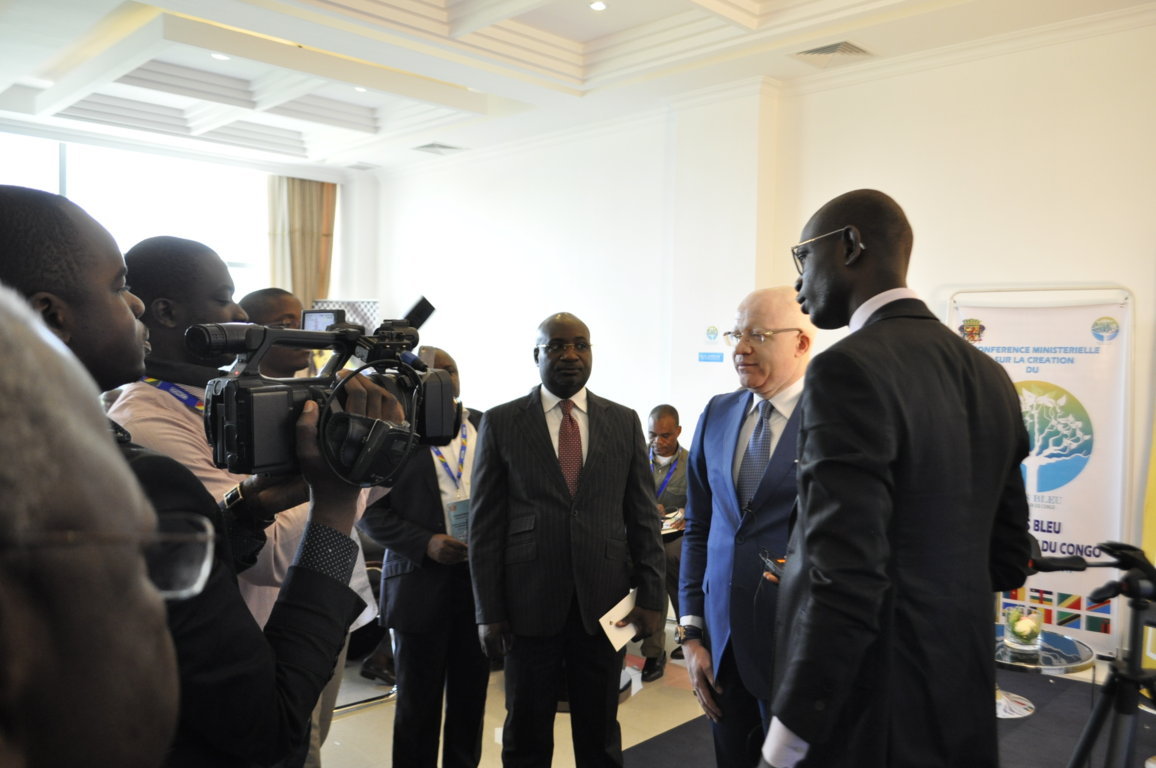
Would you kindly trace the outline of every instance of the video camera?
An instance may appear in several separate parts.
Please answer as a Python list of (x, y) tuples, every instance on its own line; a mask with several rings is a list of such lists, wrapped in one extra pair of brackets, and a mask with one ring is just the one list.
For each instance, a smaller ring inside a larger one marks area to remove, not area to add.
[[(390, 485), (417, 445), (446, 445), (456, 436), (462, 418), (459, 404), (455, 404), (451, 377), (445, 370), (430, 370), (412, 353), (419, 340), (417, 328), (433, 309), (423, 298), (406, 319), (383, 321), (371, 336), (360, 326), (340, 323), (324, 331), (281, 329), (245, 323), (190, 325), (185, 335), (187, 347), (201, 355), (236, 353), (237, 358), (227, 375), (208, 381), (205, 396), (205, 428), (215, 464), (238, 474), (288, 473), (296, 470), (295, 425), (306, 400), (316, 400), (322, 405), (318, 429), (321, 452), (335, 472), (348, 482), (359, 486)], [(371, 378), (397, 397), (407, 417), (401, 424), (338, 412), (333, 401), (344, 385), (337, 374), (353, 356), (363, 363), (354, 376), (372, 367)], [(329, 349), (334, 352), (318, 377), (273, 380), (260, 375), (260, 361), (274, 345), (320, 350)]]

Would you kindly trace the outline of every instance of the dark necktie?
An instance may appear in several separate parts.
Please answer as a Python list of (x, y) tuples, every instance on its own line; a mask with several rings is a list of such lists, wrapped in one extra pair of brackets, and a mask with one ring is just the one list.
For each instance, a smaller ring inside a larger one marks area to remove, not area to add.
[(741, 464), (738, 479), (738, 496), (741, 509), (746, 509), (756, 493), (770, 459), (771, 433), (768, 421), (775, 410), (768, 399), (759, 403), (759, 415)]
[(560, 404), (563, 412), (563, 416), (559, 431), (558, 448), (558, 456), (562, 471), (572, 497), (576, 495), (579, 476), (582, 466), (582, 447), (581, 436), (577, 422), (572, 413), (574, 403), (568, 399), (564, 399)]

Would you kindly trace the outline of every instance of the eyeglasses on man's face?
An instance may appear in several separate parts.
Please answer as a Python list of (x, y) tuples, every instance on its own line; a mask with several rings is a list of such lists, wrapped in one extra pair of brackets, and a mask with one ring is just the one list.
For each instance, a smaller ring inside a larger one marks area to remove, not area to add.
[(790, 332), (802, 332), (802, 328), (781, 328), (777, 329), (753, 329), (749, 332), (745, 332), (737, 329), (724, 332), (723, 335), (726, 341), (729, 346), (737, 346), (745, 339), (753, 345), (760, 345), (771, 339), (778, 334)]
[(49, 547), (86, 546), (138, 546), (145, 563), (150, 581), (165, 600), (179, 600), (196, 596), (204, 587), (212, 565), (215, 537), (211, 524), (204, 516), (191, 513), (173, 513), (158, 516), (157, 531), (109, 533), (99, 531), (67, 530), (23, 531), (8, 539), (0, 539), (0, 549), (35, 549)]
[(548, 343), (536, 345), (537, 349), (541, 350), (552, 356), (559, 356), (570, 350), (572, 350), (579, 354), (584, 354), (589, 352), (593, 348), (590, 343), (581, 341), (570, 343), (566, 343), (554, 341)]
[[(791, 247), (791, 254), (798, 273), (802, 274), (804, 270), (811, 249), (805, 247), (820, 240), (836, 235), (840, 235), (852, 228), (848, 225), (801, 242)], [(860, 242), (859, 247), (865, 251), (866, 245)]]

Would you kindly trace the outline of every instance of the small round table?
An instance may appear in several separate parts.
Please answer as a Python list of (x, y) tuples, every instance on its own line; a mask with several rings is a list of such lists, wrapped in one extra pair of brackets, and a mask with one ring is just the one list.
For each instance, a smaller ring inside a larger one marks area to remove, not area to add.
[[(1069, 673), (1086, 669), (1094, 663), (1095, 655), (1091, 647), (1082, 641), (1051, 631), (1042, 631), (1040, 635), (1041, 641), (1039, 650), (1023, 651), (1012, 649), (1003, 642), (1004, 627), (1002, 623), (995, 625), (996, 650), (995, 661), (998, 666), (1029, 672)], [(1003, 719), (1026, 717), (1034, 712), (1035, 706), (1026, 698), (997, 688), (996, 695), (996, 716)]]

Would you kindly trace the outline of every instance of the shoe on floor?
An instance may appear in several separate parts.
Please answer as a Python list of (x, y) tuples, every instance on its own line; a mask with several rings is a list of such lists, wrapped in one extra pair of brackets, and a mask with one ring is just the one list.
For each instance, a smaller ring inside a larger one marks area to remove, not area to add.
[(646, 659), (641, 673), (641, 680), (644, 682), (651, 682), (663, 677), (667, 655), (664, 650), (659, 657)]
[(679, 660), (684, 659), (684, 654), (682, 646), (678, 646), (670, 653), (670, 658)]
[(391, 663), (387, 666), (380, 663), (376, 657), (370, 655), (362, 664), (360, 670), (360, 676), (383, 683), (391, 686), (396, 684), (396, 676)]

